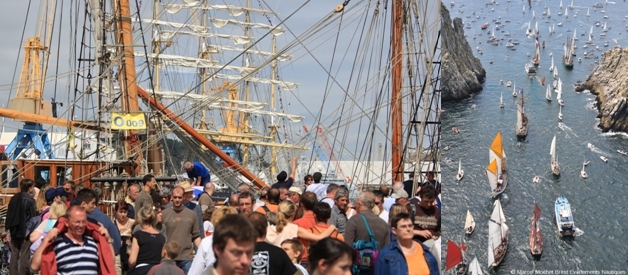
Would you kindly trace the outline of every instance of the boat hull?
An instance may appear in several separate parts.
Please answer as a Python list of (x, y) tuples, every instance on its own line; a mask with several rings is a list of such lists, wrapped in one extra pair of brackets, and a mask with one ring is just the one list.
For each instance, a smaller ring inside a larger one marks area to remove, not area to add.
[(531, 254), (534, 256), (538, 256), (542, 254), (543, 250), (543, 248), (542, 235), (540, 231), (537, 231), (537, 223), (539, 222), (533, 219), (529, 238), (529, 242)]
[(501, 185), (497, 189), (492, 191), (492, 197), (495, 197), (499, 195), (504, 192), (507, 186), (508, 180), (508, 176), (507, 172), (503, 172), (502, 177), (503, 181)]
[(505, 257), (508, 247), (509, 242), (507, 237), (506, 237), (504, 242), (501, 243), (498, 248), (496, 248), (493, 252), (495, 256), (494, 258), (494, 262), (491, 264), (491, 268), (495, 268), (496, 267), (502, 262)]
[(558, 234), (562, 237), (570, 237), (575, 236), (576, 227), (575, 226), (571, 210), (570, 205), (566, 198), (560, 197), (555, 202), (556, 227), (557, 225)]

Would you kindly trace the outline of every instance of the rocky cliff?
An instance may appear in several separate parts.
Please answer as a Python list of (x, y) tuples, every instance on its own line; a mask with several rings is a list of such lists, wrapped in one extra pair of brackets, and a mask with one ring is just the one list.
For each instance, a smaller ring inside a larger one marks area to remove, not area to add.
[(598, 126), (605, 132), (609, 131), (628, 132), (628, 48), (621, 49), (618, 45), (616, 47), (604, 53), (602, 60), (596, 68), (583, 84), (576, 88), (576, 91), (590, 90), (592, 94), (597, 95), (596, 100), (596, 105), (600, 122)]
[(465, 37), (464, 32), (464, 24), (460, 18), (456, 18), (452, 21), (448, 9), (441, 3), (441, 43), (442, 47), (441, 56), (441, 92), (441, 101), (457, 101), (468, 98), (471, 94), (480, 92), (483, 88), (481, 84), (485, 79), (486, 73), (480, 62), (480, 60), (473, 55), (472, 49)]

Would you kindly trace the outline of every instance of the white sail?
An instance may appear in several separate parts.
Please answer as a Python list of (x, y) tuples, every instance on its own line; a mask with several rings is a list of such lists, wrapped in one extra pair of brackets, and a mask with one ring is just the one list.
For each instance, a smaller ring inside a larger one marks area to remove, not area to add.
[(459, 161), (459, 165), (458, 172), (459, 174), (462, 170), (461, 165), (461, 159)]
[(552, 98), (551, 93), (551, 88), (548, 84), (546, 91), (546, 99), (551, 101)]
[(562, 80), (560, 79), (558, 79), (557, 92), (557, 99), (559, 102), (562, 98)]
[(481, 268), (477, 259), (477, 257), (474, 257), (473, 261), (471, 262), (469, 267), (468, 272), (471, 275), (483, 275)]
[(162, 6), (166, 12), (173, 14), (177, 13), (183, 9), (200, 10), (218, 10), (227, 11), (233, 16), (238, 16), (242, 14), (246, 11), (258, 13), (263, 14), (273, 14), (273, 11), (253, 8), (249, 8), (230, 5), (199, 5), (200, 1), (194, 1), (197, 3), (187, 4), (163, 4)]
[(507, 238), (509, 227), (505, 224), (506, 220), (499, 200), (496, 200), (494, 204), (494, 208), (489, 221), (488, 252), (488, 256), (489, 268), (494, 262), (494, 255), (493, 251), (501, 245), (502, 239)]
[(475, 222), (469, 210), (467, 212), (464, 228), (465, 229), (469, 228), (471, 226), (475, 225)]
[(589, 9), (587, 9), (587, 13), (586, 16), (589, 17), (590, 16), (589, 11)]
[(556, 151), (556, 136), (554, 136), (554, 137), (551, 144), (550, 151), (551, 158), (550, 163), (550, 168), (553, 174), (558, 176), (560, 173), (560, 167)]
[(570, 17), (568, 15), (568, 10), (565, 10), (565, 18), (566, 18)]
[(549, 68), (550, 71), (553, 71), (554, 63), (554, 59), (552, 54), (551, 60), (551, 64)]
[(549, 18), (551, 18), (551, 14), (550, 7), (548, 7), (547, 16)]
[[(205, 105), (208, 109), (216, 109), (238, 111), (254, 114), (267, 115), (285, 118), (292, 122), (299, 122), (305, 118), (302, 116), (270, 111), (262, 110), (267, 104), (267, 103), (249, 101), (233, 100), (229, 100), (221, 97), (178, 92), (170, 91), (156, 90), (154, 93), (161, 96), (162, 99), (178, 99), (182, 97), (186, 97), (192, 99), (210, 102), (209, 104)], [(242, 105), (245, 107), (231, 107), (224, 104)], [(145, 88), (143, 89), (152, 94), (154, 90)]]

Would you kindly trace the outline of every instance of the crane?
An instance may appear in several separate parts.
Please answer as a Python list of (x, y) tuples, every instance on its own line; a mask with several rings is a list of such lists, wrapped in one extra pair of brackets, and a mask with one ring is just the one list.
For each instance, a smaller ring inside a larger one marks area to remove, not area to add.
[[(8, 104), (8, 109), (18, 113), (25, 113), (48, 117), (52, 117), (52, 106), (50, 102), (42, 99), (43, 88), (47, 70), (49, 49), (51, 38), (51, 30), (53, 25), (55, 0), (41, 1), (41, 16), (37, 30), (37, 34), (33, 37), (29, 37), (24, 47), (25, 51), (23, 63), (19, 79), (16, 95)], [(16, 136), (7, 147), (6, 153), (10, 159), (15, 159), (19, 157), (21, 152), (26, 149), (33, 148), (35, 153), (38, 157), (43, 159), (47, 158), (52, 159), (54, 156), (47, 133), (43, 128), (42, 123), (34, 119), (30, 120), (26, 119), (15, 119), (24, 121), (23, 129), (19, 129)], [(41, 42), (42, 32), (47, 36)]]
[[(319, 159), (323, 162), (328, 163), (328, 166), (332, 164), (335, 170), (335, 174), (340, 178), (345, 179), (344, 175), (338, 161), (336, 159), (329, 143), (323, 132), (322, 128), (319, 126), (317, 126), (318, 138), (321, 142), (317, 142), (315, 139), (313, 142), (313, 148)], [(309, 134), (308, 128), (303, 124), (304, 131)], [(314, 137), (311, 138), (314, 139)]]

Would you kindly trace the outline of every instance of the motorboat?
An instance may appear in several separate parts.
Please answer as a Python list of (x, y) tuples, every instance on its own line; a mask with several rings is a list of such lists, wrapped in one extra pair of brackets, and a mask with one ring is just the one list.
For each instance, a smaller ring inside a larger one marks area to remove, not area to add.
[(556, 223), (559, 235), (562, 237), (567, 236), (574, 236), (576, 229), (570, 205), (567, 199), (563, 197), (557, 197), (555, 204), (555, 209)]
[(540, 179), (539, 176), (535, 176), (533, 179), (533, 183), (539, 183)]
[(623, 155), (628, 155), (628, 152), (625, 150), (617, 150), (617, 152)]
[(585, 170), (584, 169), (585, 165), (583, 163), (582, 169), (580, 173), (581, 177), (584, 179), (586, 179), (588, 176)]
[(605, 156), (600, 156), (600, 159), (605, 162), (608, 162), (608, 158), (604, 157)]

